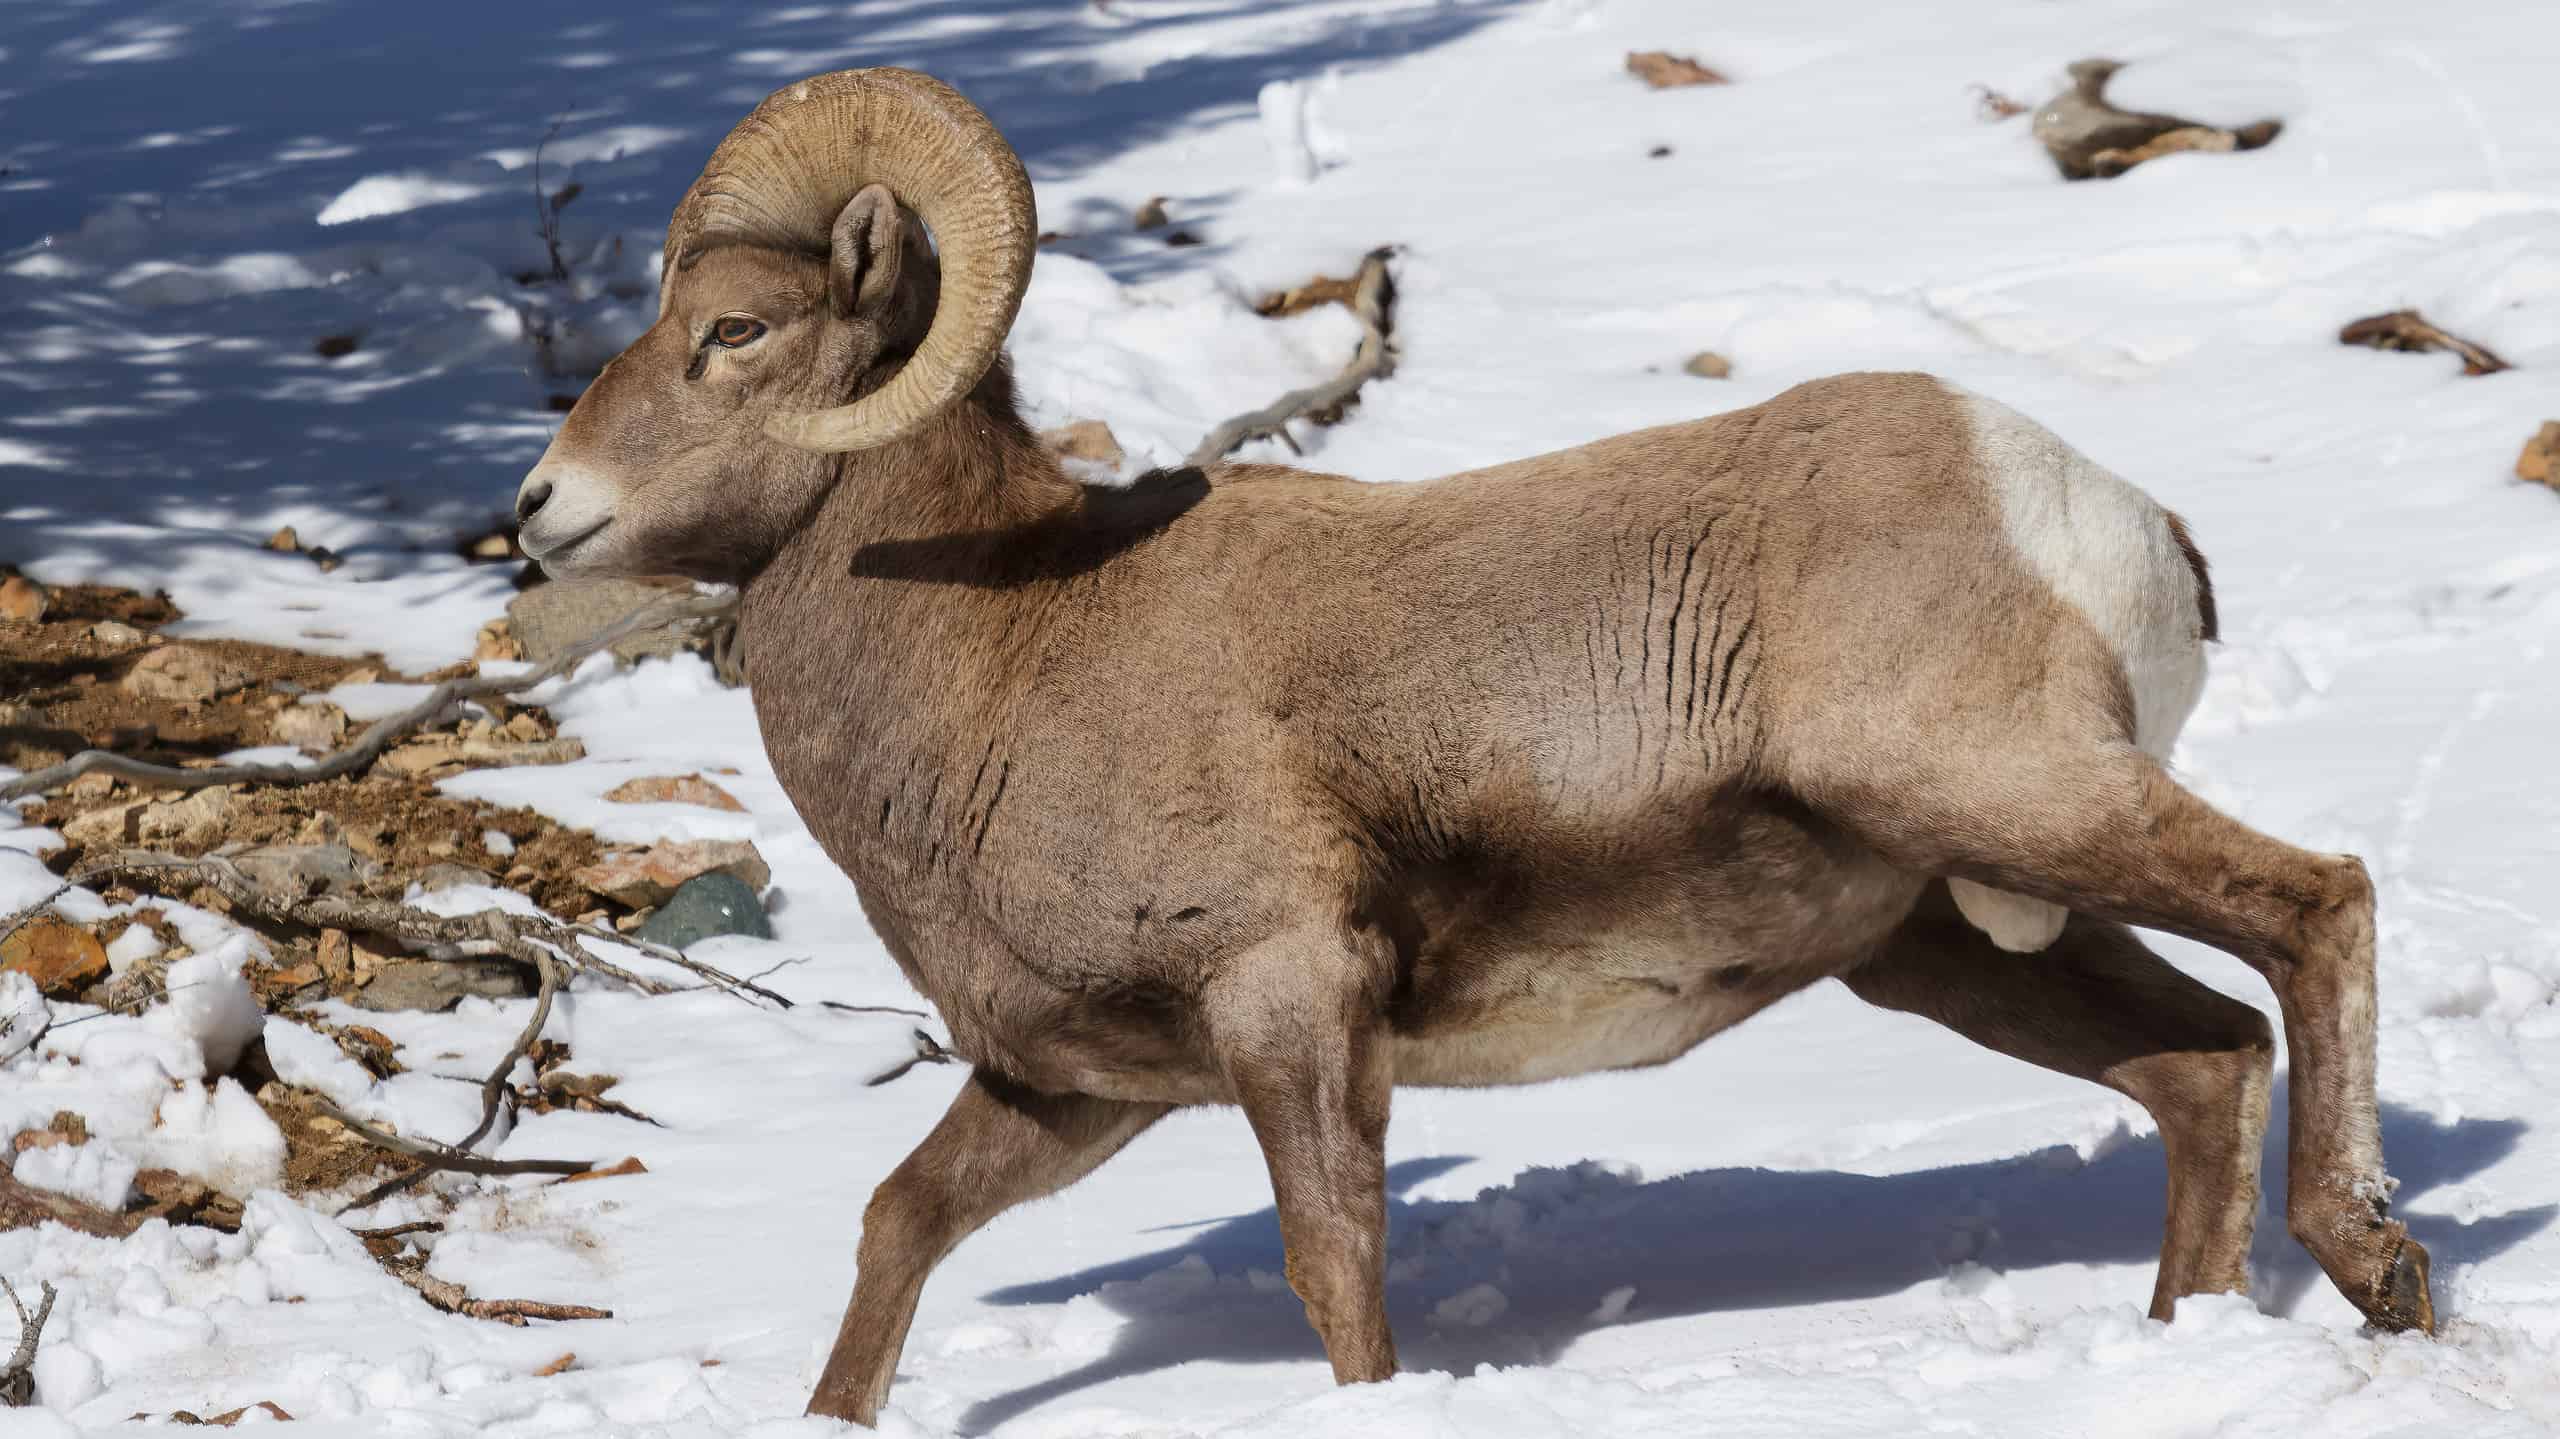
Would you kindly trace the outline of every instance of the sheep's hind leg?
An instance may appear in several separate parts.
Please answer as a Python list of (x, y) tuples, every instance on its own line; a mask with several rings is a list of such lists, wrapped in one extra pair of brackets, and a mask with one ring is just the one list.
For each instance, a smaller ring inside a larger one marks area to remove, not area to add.
[(2261, 1146), (2268, 1117), (2273, 1038), (2259, 1011), (2210, 989), (2155, 956), (2124, 926), (2075, 915), (2048, 949), (2033, 955), (2014, 954), (1976, 930), (1935, 888), (1876, 957), (1842, 977), (1854, 993), (1874, 1004), (1927, 1017), (1992, 1050), (2117, 1090), (2145, 1106), (2159, 1125), (2167, 1162), (2167, 1217), (2150, 1314), (2168, 1320), (2178, 1297), (2197, 1293), (2246, 1292), (2248, 1255), (2258, 1199)]
[(870, 1426), (886, 1397), (926, 1278), (939, 1261), (970, 1234), (1009, 1207), (1055, 1192), (1083, 1177), (1168, 1111), (1171, 1106), (1033, 1092), (981, 1070), (974, 1071), (934, 1130), (875, 1190), (865, 1211), (856, 1286), (807, 1412)]
[(2347, 1298), (2381, 1330), (2433, 1330), (2426, 1252), (2390, 1217), (2375, 1087), (2373, 887), (2360, 860), (2289, 847), (2223, 816), (2176, 784), (2156, 761), (2129, 746), (1990, 733), (1962, 751), (1915, 749), (1893, 756), (1897, 784), (1876, 786), (1873, 768), (1819, 771), (1798, 777), (1802, 794), (1914, 873), (1953, 875), (2063, 905), (2071, 912), (2176, 933), (2225, 950), (2255, 967), (2271, 984), (2282, 1012), (2290, 1064), (2288, 1225)]

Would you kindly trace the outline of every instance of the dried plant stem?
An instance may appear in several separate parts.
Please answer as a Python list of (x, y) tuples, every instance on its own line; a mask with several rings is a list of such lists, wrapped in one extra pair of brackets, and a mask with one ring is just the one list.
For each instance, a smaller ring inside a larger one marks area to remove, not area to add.
[(1264, 436), (1279, 438), (1296, 452), (1297, 447), (1287, 430), (1288, 421), (1341, 406), (1356, 396), (1365, 381), (1391, 373), (1394, 364), (1391, 343), (1393, 284), (1385, 263), (1392, 250), (1383, 247), (1365, 256), (1354, 280), (1350, 307), (1364, 333), (1352, 360), (1335, 376), (1314, 386), (1288, 392), (1268, 406), (1229, 419), (1212, 430), (1184, 461), (1194, 467), (1216, 463), (1246, 441)]

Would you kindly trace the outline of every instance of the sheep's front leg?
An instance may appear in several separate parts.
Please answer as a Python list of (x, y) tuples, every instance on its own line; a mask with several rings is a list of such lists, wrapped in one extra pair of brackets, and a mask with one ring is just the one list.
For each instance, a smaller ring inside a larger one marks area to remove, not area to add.
[(1392, 1085), (1391, 1048), (1380, 1005), (1383, 977), (1352, 936), (1316, 931), (1267, 942), (1239, 957), (1209, 988), (1208, 1017), (1222, 1069), (1259, 1142), (1270, 1170), (1286, 1253), (1286, 1275), (1321, 1338), (1339, 1384), (1392, 1377), (1397, 1365), (1384, 1305), (1386, 1211), (1383, 1149)]
[(927, 1275), (959, 1242), (1005, 1209), (1063, 1188), (1085, 1175), (1168, 1111), (1169, 1106), (1034, 1092), (983, 1069), (974, 1070), (935, 1129), (875, 1190), (867, 1207), (857, 1254), (858, 1281), (807, 1412), (871, 1426), (888, 1392)]

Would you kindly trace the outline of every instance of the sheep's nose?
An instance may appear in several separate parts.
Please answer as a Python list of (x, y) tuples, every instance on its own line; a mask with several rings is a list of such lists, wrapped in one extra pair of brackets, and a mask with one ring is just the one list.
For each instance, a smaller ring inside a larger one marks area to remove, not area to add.
[(553, 486), (548, 479), (540, 479), (527, 484), (520, 491), (516, 504), (516, 517), (520, 524), (529, 520), (542, 509), (553, 493)]

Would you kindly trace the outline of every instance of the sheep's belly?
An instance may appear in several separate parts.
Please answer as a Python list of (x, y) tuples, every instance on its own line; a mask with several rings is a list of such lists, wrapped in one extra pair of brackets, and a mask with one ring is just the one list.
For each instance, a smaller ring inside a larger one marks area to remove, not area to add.
[(1395, 1045), (1396, 1083), (1419, 1086), (1489, 1086), (1533, 1083), (1596, 1071), (1642, 1067), (1667, 1062), (1762, 1006), (1736, 998), (1653, 995), (1627, 997), (1622, 1003), (1582, 1007), (1570, 1015), (1483, 1024), (1459, 1031), (1399, 1036)]

